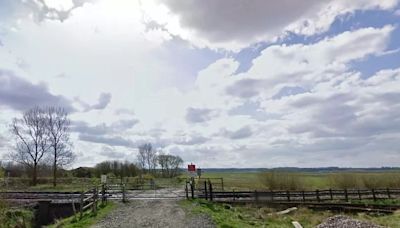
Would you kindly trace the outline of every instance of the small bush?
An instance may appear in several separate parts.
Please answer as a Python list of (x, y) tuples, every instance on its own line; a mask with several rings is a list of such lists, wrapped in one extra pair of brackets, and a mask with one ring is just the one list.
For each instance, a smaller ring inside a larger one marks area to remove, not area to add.
[(302, 176), (298, 174), (289, 172), (279, 172), (273, 171), (271, 172), (266, 172), (261, 174), (261, 179), (265, 186), (272, 190), (300, 190), (304, 189), (304, 181)]

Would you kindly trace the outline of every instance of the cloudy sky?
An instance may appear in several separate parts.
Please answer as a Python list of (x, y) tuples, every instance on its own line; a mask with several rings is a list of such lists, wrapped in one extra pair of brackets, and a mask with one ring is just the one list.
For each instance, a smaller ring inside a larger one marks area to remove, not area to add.
[(107, 159), (135, 160), (138, 145), (148, 141), (166, 153), (179, 155), (187, 162), (193, 162), (202, 167), (273, 167), (284, 166), (317, 167), (323, 166), (362, 167), (400, 166), (400, 0), (324, 0), (299, 1), (295, 0), (268, 1), (264, 0), (60, 0), (0, 0), (0, 157), (12, 150), (14, 141), (9, 132), (10, 120), (35, 105), (45, 106), (52, 105), (62, 106), (70, 111), (72, 136), (78, 158), (75, 166), (90, 166)]

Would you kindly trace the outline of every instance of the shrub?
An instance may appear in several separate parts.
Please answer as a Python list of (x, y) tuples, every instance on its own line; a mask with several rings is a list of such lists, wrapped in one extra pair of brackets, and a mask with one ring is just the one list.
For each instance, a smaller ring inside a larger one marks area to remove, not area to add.
[(265, 186), (272, 190), (299, 190), (304, 189), (304, 182), (303, 177), (298, 174), (289, 172), (280, 172), (272, 171), (270, 172), (266, 172), (261, 174), (261, 178)]

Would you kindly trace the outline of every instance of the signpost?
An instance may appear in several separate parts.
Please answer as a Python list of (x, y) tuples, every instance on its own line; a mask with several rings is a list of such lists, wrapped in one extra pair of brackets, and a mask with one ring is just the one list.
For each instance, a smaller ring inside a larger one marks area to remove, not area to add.
[(106, 184), (107, 182), (107, 175), (101, 175), (101, 182), (102, 184)]
[(202, 171), (199, 167), (197, 170), (197, 175), (200, 179), (202, 172)]
[(188, 165), (188, 171), (191, 172), (195, 172), (196, 170), (196, 169), (195, 165), (191, 163), (191, 164)]

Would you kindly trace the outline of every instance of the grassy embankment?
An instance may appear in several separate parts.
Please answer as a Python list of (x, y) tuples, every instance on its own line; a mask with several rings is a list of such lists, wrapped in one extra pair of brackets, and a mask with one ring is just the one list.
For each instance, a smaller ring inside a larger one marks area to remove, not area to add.
[[(182, 201), (181, 205), (190, 213), (196, 214), (200, 213), (209, 215), (218, 227), (224, 228), (233, 227), (274, 227), (278, 228), (293, 227), (291, 221), (297, 221), (305, 227), (314, 227), (327, 218), (338, 214), (327, 211), (313, 211), (305, 208), (301, 208), (288, 214), (280, 215), (275, 214), (275, 209), (259, 206), (250, 205), (244, 206), (234, 206), (226, 204), (222, 204), (212, 203), (208, 201), (200, 200), (195, 200), (191, 201)], [(398, 212), (391, 215), (371, 215), (363, 213), (353, 214), (346, 214), (360, 220), (368, 221), (387, 227), (397, 227), (400, 222), (400, 213)]]
[(32, 227), (33, 217), (33, 212), (28, 210), (22, 209), (10, 209), (8, 205), (4, 202), (0, 200), (0, 227), (13, 227), (28, 228)]
[(116, 207), (116, 204), (112, 202), (108, 202), (106, 205), (102, 206), (99, 207), (96, 215), (93, 214), (89, 212), (86, 212), (80, 220), (78, 219), (79, 215), (69, 217), (61, 220), (52, 225), (48, 226), (45, 227), (48, 228), (86, 228), (96, 223), (106, 216), (106, 215)]

